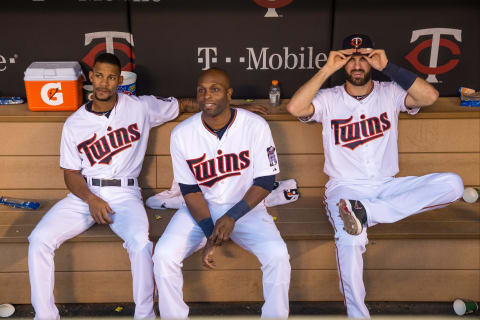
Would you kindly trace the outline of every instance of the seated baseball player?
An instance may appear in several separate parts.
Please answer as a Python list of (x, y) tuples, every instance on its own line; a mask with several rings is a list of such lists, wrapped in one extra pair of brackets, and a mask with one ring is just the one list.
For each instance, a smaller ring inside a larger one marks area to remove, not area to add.
[(35, 319), (59, 319), (59, 314), (54, 302), (53, 290), (54, 284), (54, 252), (63, 242), (74, 237), (88, 229), (94, 224), (107, 224), (123, 241), (130, 258), (133, 282), (133, 297), (136, 304), (134, 318), (155, 318), (153, 302), (154, 282), (153, 278), (152, 243), (149, 239), (149, 226), (137, 180), (142, 167), (150, 129), (176, 118), (181, 111), (194, 112), (198, 111), (198, 107), (194, 99), (157, 98), (153, 96), (131, 96), (117, 93), (117, 87), (122, 81), (120, 60), (112, 54), (104, 53), (96, 57), (92, 72), (88, 73), (93, 86), (93, 100), (82, 106), (67, 119), (63, 128), (60, 152), (60, 165), (64, 172), (65, 186), (72, 192), (48, 211), (29, 236), (30, 243), (28, 257), (32, 304), (35, 310)]
[(222, 69), (209, 69), (200, 75), (197, 85), (197, 99), (201, 112), (180, 123), (172, 132), (170, 148), (175, 180), (179, 183), (186, 205), (177, 211), (156, 245), (153, 258), (155, 278), (159, 294), (159, 308), (161, 317), (168, 319), (182, 319), (188, 317), (189, 309), (183, 300), (183, 280), (181, 268), (183, 260), (194, 252), (203, 248), (202, 257), (203, 264), (209, 268), (215, 268), (214, 255), (215, 249), (230, 238), (240, 246), (256, 255), (262, 265), (264, 304), (262, 308), (262, 318), (287, 318), (289, 311), (288, 294), (291, 270), (287, 248), (271, 216), (267, 212), (262, 200), (273, 190), (275, 175), (280, 172), (275, 147), (268, 123), (259, 116), (247, 111), (230, 107), (232, 92), (228, 75)]
[[(324, 171), (329, 177), (325, 193), (326, 212), (335, 232), (335, 238), (340, 291), (344, 296), (348, 316), (355, 318), (369, 318), (369, 312), (364, 302), (365, 290), (363, 279), (363, 255), (367, 241), (367, 228), (380, 223), (392, 223), (421, 212), (445, 206), (461, 197), (464, 189), (462, 179), (455, 173), (434, 173), (419, 177), (394, 177), (399, 171), (397, 138), (398, 118), (399, 112), (417, 113), (419, 108), (433, 104), (438, 96), (437, 89), (411, 72), (397, 66), (388, 60), (384, 50), (374, 49), (371, 39), (366, 35), (355, 34), (343, 39), (343, 50), (330, 52), (327, 62), (311, 79), (298, 89), (287, 106), (289, 112), (303, 121), (320, 122), (323, 126), (323, 146), (325, 154)], [(343, 67), (346, 77), (346, 84), (332, 88), (320, 89), (328, 78)], [(381, 72), (391, 78), (392, 82), (373, 81), (371, 77), (372, 68)]]

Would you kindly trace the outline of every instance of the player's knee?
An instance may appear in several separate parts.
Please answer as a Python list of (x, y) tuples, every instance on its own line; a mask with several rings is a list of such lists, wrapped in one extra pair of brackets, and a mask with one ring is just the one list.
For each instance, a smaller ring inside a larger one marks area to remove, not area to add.
[(455, 200), (463, 196), (464, 190), (464, 185), (462, 179), (458, 174), (452, 173), (445, 173), (445, 177), (450, 185), (451, 185), (454, 195)]
[(178, 255), (178, 247), (174, 245), (176, 243), (175, 239), (169, 239), (172, 237), (166, 237), (165, 235), (160, 238), (155, 247), (153, 258), (155, 262), (161, 263), (162, 262), (168, 262), (172, 261), (177, 260), (176, 256)]
[(55, 250), (56, 246), (52, 244), (52, 240), (51, 237), (48, 232), (44, 232), (43, 230), (36, 228), (35, 228), (29, 236), (28, 238), (29, 244), (29, 251), (35, 251), (41, 248), (46, 248), (51, 250)]
[(130, 253), (135, 253), (140, 252), (145, 250), (149, 250), (151, 253), (152, 246), (150, 241), (148, 238), (148, 236), (144, 235), (138, 234), (125, 241), (124, 246), (126, 250)]
[(269, 248), (268, 255), (268, 256), (266, 260), (268, 262), (264, 265), (268, 265), (276, 267), (280, 267), (289, 269), (290, 267), (290, 261), (289, 263), (290, 257), (287, 248), (284, 242), (276, 242)]
[(155, 251), (153, 256), (154, 270), (156, 276), (167, 276), (182, 266), (182, 262), (177, 260), (175, 252), (170, 248), (156, 246)]

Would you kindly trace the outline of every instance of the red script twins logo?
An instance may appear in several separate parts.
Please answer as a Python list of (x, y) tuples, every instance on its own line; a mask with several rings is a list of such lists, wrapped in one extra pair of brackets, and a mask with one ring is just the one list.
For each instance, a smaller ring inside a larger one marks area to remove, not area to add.
[(111, 127), (106, 128), (110, 132), (106, 135), (97, 139), (97, 135), (96, 133), (90, 138), (80, 143), (77, 147), (78, 151), (85, 154), (92, 166), (98, 163), (109, 165), (113, 156), (131, 147), (132, 143), (140, 139), (141, 135), (140, 130), (139, 132), (137, 123), (129, 125), (127, 128), (120, 128), (113, 131)]
[(215, 158), (206, 160), (206, 154), (204, 153), (201, 157), (194, 159), (186, 160), (192, 172), (201, 185), (208, 187), (212, 187), (217, 182), (227, 178), (241, 174), (240, 171), (245, 169), (250, 166), (249, 152), (248, 150), (240, 152), (238, 155), (234, 153), (227, 154), (223, 154), (222, 150), (218, 150), (217, 153), (219, 156)]
[(388, 118), (388, 114), (385, 112), (380, 115), (380, 117), (373, 117), (366, 119), (366, 116), (362, 114), (360, 117), (361, 121), (357, 122), (352, 122), (353, 116), (346, 119), (337, 119), (331, 120), (331, 126), (334, 133), (335, 145), (341, 145), (342, 147), (346, 147), (352, 150), (361, 145), (383, 136), (383, 133), (391, 128), (391, 124)]

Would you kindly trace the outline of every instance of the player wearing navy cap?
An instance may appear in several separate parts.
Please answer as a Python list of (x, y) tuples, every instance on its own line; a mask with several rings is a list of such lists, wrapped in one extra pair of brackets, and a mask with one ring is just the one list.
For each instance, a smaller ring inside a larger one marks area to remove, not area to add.
[[(374, 49), (374, 44), (367, 35), (355, 34), (344, 38), (342, 50), (330, 52), (327, 62), (311, 79), (298, 89), (287, 106), (289, 112), (307, 122), (321, 122), (323, 126), (323, 146), (325, 154), (324, 171), (329, 177), (325, 193), (326, 212), (334, 229), (340, 290), (344, 296), (348, 317), (369, 318), (369, 312), (364, 303), (365, 291), (363, 280), (363, 255), (367, 241), (367, 228), (380, 223), (392, 223), (414, 214), (444, 206), (460, 198), (464, 192), (461, 178), (453, 173), (436, 173), (418, 177), (394, 177), (399, 171), (397, 137), (399, 112), (417, 113), (419, 108), (433, 104), (438, 96), (437, 90), (425, 81), (409, 71), (395, 65), (388, 60), (384, 49)], [(327, 79), (343, 67), (347, 80), (344, 85), (326, 89), (320, 89)], [(378, 82), (371, 79), (372, 68), (382, 72), (391, 78), (392, 82)]]

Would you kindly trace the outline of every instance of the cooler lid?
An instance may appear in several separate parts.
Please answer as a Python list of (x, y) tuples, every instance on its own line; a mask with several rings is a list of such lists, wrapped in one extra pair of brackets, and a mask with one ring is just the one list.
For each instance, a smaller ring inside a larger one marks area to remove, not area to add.
[(24, 81), (38, 81), (61, 80), (77, 80), (82, 74), (82, 70), (80, 64), (76, 61), (67, 61), (63, 62), (34, 62), (29, 66), (25, 72)]

